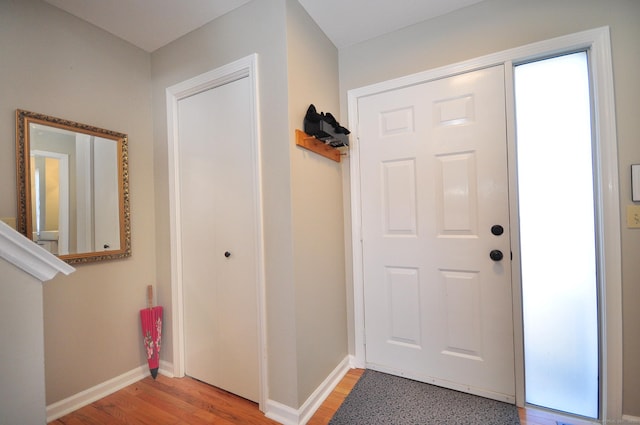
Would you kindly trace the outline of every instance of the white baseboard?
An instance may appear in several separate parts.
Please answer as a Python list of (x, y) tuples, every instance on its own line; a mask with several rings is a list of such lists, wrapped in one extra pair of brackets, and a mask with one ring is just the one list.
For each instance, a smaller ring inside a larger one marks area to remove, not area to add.
[(298, 410), (278, 402), (269, 399), (266, 404), (265, 416), (284, 425), (302, 425), (306, 424), (323, 402), (331, 393), (350, 368), (352, 358), (347, 355), (340, 363), (318, 387)]
[[(46, 407), (47, 422), (50, 422), (113, 393), (150, 375), (151, 374), (146, 364), (123, 374), (65, 399), (52, 404)], [(173, 379), (174, 376), (172, 363), (161, 360), (158, 372), (163, 375)]]
[(83, 391), (72, 396), (47, 406), (46, 409), (47, 423), (57, 419), (80, 408), (109, 395), (150, 375), (148, 366), (144, 365)]
[(316, 411), (335, 388), (348, 371), (350, 368), (350, 364), (351, 358), (347, 355), (340, 363), (310, 396), (300, 408), (300, 425), (306, 424)]
[(286, 425), (298, 425), (299, 421), (300, 415), (298, 410), (273, 400), (267, 400), (265, 412), (264, 413), (266, 417), (271, 419), (281, 424)]
[[(335, 388), (350, 368), (359, 367), (353, 356), (347, 356), (340, 363), (311, 395), (298, 410), (269, 399), (266, 404), (265, 416), (284, 425), (305, 425), (316, 411)], [(146, 364), (65, 399), (47, 406), (46, 411), (47, 423), (53, 421), (93, 402), (109, 395), (150, 375), (148, 367)], [(173, 363), (160, 360), (159, 373), (170, 378), (175, 377)], [(623, 415), (622, 420), (629, 423), (640, 423), (640, 417)]]
[[(340, 363), (310, 396), (298, 410), (269, 399), (266, 404), (265, 416), (284, 425), (304, 425), (312, 416), (337, 385), (351, 367), (353, 360), (352, 356), (347, 356)], [(53, 421), (91, 403), (109, 395), (150, 375), (148, 367), (146, 364), (137, 368), (46, 407), (47, 422)], [(170, 378), (174, 377), (174, 372), (173, 364), (165, 361), (160, 361), (159, 373)]]
[(158, 373), (169, 378), (173, 378), (177, 376), (174, 375), (174, 367), (172, 363), (162, 360), (160, 360), (159, 368)]

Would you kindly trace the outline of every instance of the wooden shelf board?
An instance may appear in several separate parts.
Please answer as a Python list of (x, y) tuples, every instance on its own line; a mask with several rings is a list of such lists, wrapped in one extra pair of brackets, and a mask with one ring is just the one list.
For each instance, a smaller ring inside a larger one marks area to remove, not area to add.
[(304, 148), (318, 154), (337, 162), (341, 162), (341, 154), (339, 150), (311, 136), (300, 130), (296, 129), (296, 145)]

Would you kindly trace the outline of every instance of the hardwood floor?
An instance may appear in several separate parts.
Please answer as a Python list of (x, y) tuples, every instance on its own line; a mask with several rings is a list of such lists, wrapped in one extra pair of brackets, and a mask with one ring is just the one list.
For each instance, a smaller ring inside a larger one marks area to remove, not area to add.
[(50, 423), (56, 425), (95, 425), (118, 424), (137, 425), (194, 425), (217, 424), (225, 425), (236, 424), (278, 424), (264, 416), (255, 403), (239, 397), (191, 378), (169, 378), (159, 375), (155, 381), (148, 377), (121, 390)]
[[(148, 377), (119, 391), (54, 421), (49, 425), (121, 425), (193, 425), (216, 424), (224, 425), (239, 424), (255, 425), (260, 424), (278, 424), (264, 416), (255, 403), (239, 397), (191, 378), (169, 378), (159, 375), (155, 381)], [(364, 371), (363, 369), (352, 369), (345, 376), (308, 422), (307, 425), (326, 425), (354, 386)], [(521, 425), (555, 425), (558, 420), (575, 425), (587, 425), (588, 423), (532, 409), (519, 408)]]

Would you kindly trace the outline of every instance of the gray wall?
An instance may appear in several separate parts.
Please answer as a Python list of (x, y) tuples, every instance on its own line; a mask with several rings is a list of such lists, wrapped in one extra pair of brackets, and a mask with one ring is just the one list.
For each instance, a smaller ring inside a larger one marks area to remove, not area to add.
[(42, 295), (42, 282), (0, 258), (0, 275), (2, 279), (0, 286), (0, 354), (0, 424), (42, 424), (46, 423), (44, 373), (44, 343)]
[[(259, 103), (262, 152), (262, 180), (264, 217), (269, 399), (297, 409), (347, 354), (344, 262), (342, 222), (341, 175), (338, 164), (302, 151), (294, 146), (294, 128), (302, 128), (302, 119), (310, 102), (319, 101), (338, 113), (337, 51), (295, 0), (260, 0), (251, 2), (152, 53), (153, 105), (154, 112), (158, 279), (162, 303), (170, 305), (169, 195), (168, 185), (165, 88), (254, 53), (258, 54)], [(169, 346), (172, 340), (170, 322), (166, 321), (166, 334)], [(165, 358), (170, 359), (172, 353), (165, 351)]]
[[(258, 53), (259, 106), (263, 164), (262, 176), (263, 192), (267, 305), (280, 308), (268, 308), (269, 359), (268, 372), (270, 376), (277, 376), (278, 380), (273, 379), (269, 397), (291, 406), (296, 404), (296, 370), (290, 366), (295, 364), (295, 330), (292, 269), (290, 177), (287, 124), (287, 83), (285, 31), (285, 0), (269, 0), (251, 2), (152, 53), (154, 128), (156, 139), (154, 148), (155, 156), (158, 271), (160, 294), (166, 305), (170, 305), (170, 280), (169, 207), (167, 155), (166, 105), (165, 88), (254, 53)], [(172, 343), (171, 324), (167, 321), (168, 343)], [(171, 352), (165, 352), (165, 356), (171, 360)]]
[(623, 376), (623, 413), (640, 417), (640, 310), (635, 307), (640, 297), (640, 264), (637, 260), (637, 254), (640, 250), (640, 229), (626, 229), (625, 210), (630, 201), (630, 164), (640, 162), (640, 145), (637, 138), (640, 133), (637, 103), (640, 93), (637, 75), (640, 64), (640, 2), (636, 0), (538, 0), (534, 1), (510, 0), (487, 0), (444, 16), (409, 27), (382, 37), (342, 49), (339, 53), (340, 63), (341, 110), (346, 118), (347, 90), (442, 66), (542, 40), (603, 26), (610, 26), (612, 43), (619, 159), (622, 222), (623, 300)]
[(0, 217), (16, 217), (15, 152), (15, 108), (21, 108), (129, 134), (129, 144), (132, 242), (133, 255), (129, 259), (76, 266), (77, 271), (68, 277), (59, 275), (44, 285), (44, 312), (46, 391), (47, 405), (65, 398), (143, 365), (145, 361), (140, 328), (138, 310), (145, 306), (146, 285), (155, 282), (155, 254), (154, 199), (150, 66), (149, 54), (101, 30), (39, 0), (0, 0), (0, 158)]
[[(341, 164), (300, 148), (290, 141), (293, 228), (296, 335), (298, 366), (298, 402), (302, 404), (347, 354), (347, 339), (344, 240)], [(334, 116), (339, 117), (338, 76), (338, 51), (296, 0), (287, 0), (287, 27), (289, 115), (289, 139), (293, 140), (295, 128), (303, 130), (303, 122), (306, 111), (310, 104), (314, 104), (318, 111), (331, 112)]]
[[(347, 353), (346, 342), (342, 207), (340, 166), (293, 147), (294, 128), (301, 128), (305, 108), (313, 101), (338, 115), (338, 83), (337, 51), (295, 0), (256, 0), (150, 54), (39, 0), (0, 0), (0, 134), (5, 135), (0, 144), (0, 179), (9, 183), (0, 185), (0, 217), (16, 217), (14, 111), (21, 108), (129, 134), (129, 153), (133, 257), (116, 261), (79, 265), (74, 275), (55, 278), (44, 287), (44, 319), (47, 404), (55, 403), (145, 364), (137, 311), (145, 305), (145, 285), (156, 283), (158, 303), (166, 308), (162, 360), (172, 362), (169, 220), (165, 88), (245, 56), (258, 52), (260, 96), (266, 276), (267, 286), (269, 398), (297, 409)], [(312, 69), (310, 63), (320, 58), (322, 66)]]

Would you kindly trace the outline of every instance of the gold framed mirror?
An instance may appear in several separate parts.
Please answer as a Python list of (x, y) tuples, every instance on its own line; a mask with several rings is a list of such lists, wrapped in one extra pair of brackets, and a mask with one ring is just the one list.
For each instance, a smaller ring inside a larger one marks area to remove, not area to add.
[(70, 264), (123, 258), (131, 255), (131, 239), (129, 205), (128, 160), (128, 138), (125, 134), (46, 115), (17, 109), (16, 114), (16, 162), (18, 203), (17, 230), (30, 239)]

